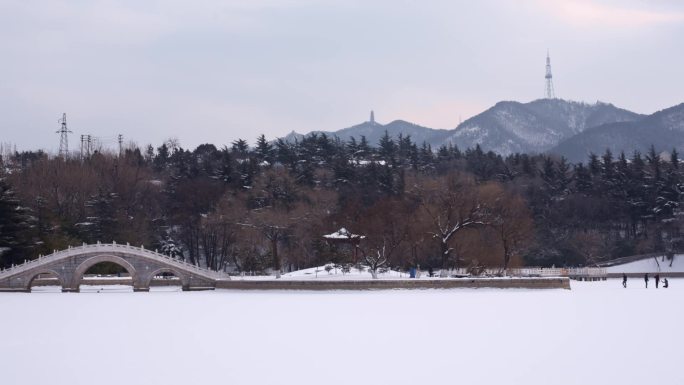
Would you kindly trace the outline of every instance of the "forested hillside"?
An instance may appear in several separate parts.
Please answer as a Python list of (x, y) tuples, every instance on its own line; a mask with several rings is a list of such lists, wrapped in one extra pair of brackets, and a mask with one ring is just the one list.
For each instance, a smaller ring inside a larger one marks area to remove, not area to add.
[[(378, 143), (369, 143), (363, 136), (345, 142), (315, 133), (294, 143), (268, 141), (263, 136), (251, 147), (242, 139), (220, 148), (208, 143), (189, 151), (170, 141), (156, 148), (127, 148), (122, 154), (102, 153), (65, 159), (40, 152), (15, 153), (2, 159), (0, 186), (0, 261), (4, 267), (75, 244), (113, 241), (146, 246), (205, 267), (243, 272), (298, 269), (330, 262), (342, 265), (360, 262), (402, 268), (419, 265), (423, 268), (534, 265), (556, 266), (587, 265), (613, 258), (648, 252), (671, 252), (680, 248), (679, 234), (683, 171), (675, 150), (664, 160), (653, 150), (646, 154), (591, 156), (585, 163), (571, 164), (561, 158), (515, 154), (504, 158), (476, 147), (463, 151), (451, 146), (434, 149), (401, 136), (393, 138), (386, 134)], [(342, 228), (362, 237), (333, 242), (323, 237)]]

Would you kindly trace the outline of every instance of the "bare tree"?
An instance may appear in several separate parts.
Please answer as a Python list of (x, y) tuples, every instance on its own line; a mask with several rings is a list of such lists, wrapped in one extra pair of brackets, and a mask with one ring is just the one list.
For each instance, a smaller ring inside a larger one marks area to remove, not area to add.
[[(490, 209), (480, 195), (481, 187), (477, 185), (472, 177), (458, 173), (452, 173), (444, 177), (433, 178), (423, 181), (417, 181), (413, 188), (414, 195), (419, 198), (423, 213), (431, 223), (430, 235), (438, 242), (440, 251), (441, 265), (442, 269), (450, 267), (453, 249), (451, 243), (455, 236), (463, 230), (473, 227), (488, 225)], [(460, 265), (457, 257), (456, 266)]]
[(399, 198), (380, 200), (367, 209), (356, 227), (366, 236), (360, 243), (356, 243), (356, 247), (359, 251), (373, 278), (377, 279), (377, 269), (386, 266), (396, 258), (401, 246), (407, 238), (410, 231), (411, 222), (407, 221), (405, 213), (413, 209), (410, 203)]
[(386, 266), (389, 260), (388, 256), (391, 254), (391, 251), (384, 245), (378, 248), (372, 248), (368, 250), (359, 246), (357, 246), (360, 250), (365, 264), (369, 267), (369, 271), (373, 279), (378, 279), (377, 270), (382, 267)]
[(227, 221), (220, 217), (213, 215), (203, 220), (200, 238), (206, 267), (216, 271), (224, 270), (229, 260), (229, 257), (234, 253), (235, 231), (235, 224)]
[(529, 246), (529, 242), (533, 233), (533, 223), (531, 214), (524, 199), (519, 195), (509, 191), (504, 190), (501, 186), (492, 184), (486, 187), (483, 193), (491, 198), (489, 201), (493, 202), (489, 220), (489, 224), (495, 231), (501, 243), (502, 253), (502, 274), (505, 274), (511, 261), (512, 256), (519, 254)]
[(577, 250), (582, 257), (585, 265), (593, 266), (605, 259), (606, 255), (609, 255), (609, 241), (604, 235), (595, 230), (579, 231), (573, 237), (573, 241), (577, 246)]
[(309, 204), (300, 191), (299, 187), (295, 185), (293, 178), (283, 169), (273, 169), (265, 173), (256, 181), (255, 186), (251, 194), (247, 199), (248, 213), (244, 220), (238, 223), (241, 226), (248, 227), (258, 230), (269, 243), (273, 269), (279, 279), (282, 271), (282, 257), (280, 253), (280, 245), (291, 236), (293, 228), (305, 222), (310, 213)]

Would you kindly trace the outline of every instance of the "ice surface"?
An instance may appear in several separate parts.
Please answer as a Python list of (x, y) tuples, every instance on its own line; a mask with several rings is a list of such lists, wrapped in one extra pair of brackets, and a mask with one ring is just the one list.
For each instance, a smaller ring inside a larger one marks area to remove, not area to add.
[(681, 299), (684, 294), (684, 279), (671, 279), (671, 289), (646, 289), (634, 282), (625, 290), (618, 279), (601, 282), (572, 282), (573, 290), (524, 290), (476, 289), (340, 292), (243, 292), (239, 291), (63, 294), (59, 293), (1, 294), (0, 383), (7, 384), (223, 384), (602, 384), (684, 383), (684, 372), (679, 365), (684, 335), (680, 330), (683, 313)]

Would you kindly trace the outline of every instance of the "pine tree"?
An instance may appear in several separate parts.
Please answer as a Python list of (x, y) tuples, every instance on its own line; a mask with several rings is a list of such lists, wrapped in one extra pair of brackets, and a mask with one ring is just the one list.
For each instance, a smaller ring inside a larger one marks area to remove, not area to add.
[(408, 154), (408, 159), (409, 163), (414, 170), (418, 169), (419, 163), (419, 152), (416, 143), (411, 143)]
[(611, 150), (607, 149), (602, 157), (601, 168), (602, 178), (606, 181), (610, 181), (613, 177), (614, 170), (613, 157)]
[(233, 162), (230, 151), (227, 146), (224, 146), (219, 153), (219, 160), (216, 168), (214, 172), (214, 178), (228, 184), (232, 182), (234, 177), (234, 171)]
[(556, 179), (555, 186), (557, 194), (562, 195), (566, 195), (569, 191), (569, 186), (571, 181), (569, 173), (570, 169), (570, 166), (565, 158), (562, 156), (556, 166)]
[(33, 245), (30, 244), (31, 237), (31, 233), (35, 220), (30, 214), (27, 208), (23, 207), (10, 186), (4, 178), (0, 178), (0, 266), (7, 267), (16, 264), (23, 263), (24, 259), (29, 259), (29, 254)]
[(679, 162), (678, 153), (674, 147), (670, 154), (670, 164), (673, 169), (677, 170), (679, 167)]
[(523, 173), (529, 176), (534, 176), (535, 174), (535, 167), (534, 163), (530, 158), (528, 154), (522, 154), (520, 158), (521, 158), (521, 162), (520, 160), (522, 171)]
[(146, 149), (145, 156), (145, 160), (147, 164), (149, 164), (153, 162), (154, 158), (154, 147), (150, 144), (149, 144)]
[(85, 222), (78, 223), (81, 235), (88, 243), (95, 243), (99, 241), (106, 242), (116, 239), (116, 230), (119, 228), (117, 219), (115, 202), (117, 198), (116, 194), (101, 190), (95, 195), (90, 197), (86, 204), (88, 215)]
[(450, 160), (451, 160), (451, 154), (447, 146), (443, 144), (438, 149), (437, 153), (437, 157), (439, 162), (446, 162)]
[(386, 129), (384, 133), (379, 142), (378, 154), (381, 159), (385, 161), (389, 164), (396, 164), (397, 146), (393, 139), (389, 135)]
[(332, 160), (337, 150), (335, 142), (326, 134), (322, 133), (318, 138), (316, 142), (317, 157), (318, 157), (320, 165), (324, 165), (329, 164)]
[(169, 159), (169, 150), (165, 142), (159, 147), (157, 149), (157, 154), (154, 158), (154, 165), (156, 170), (160, 170), (165, 169), (168, 163)]
[(646, 157), (646, 159), (648, 164), (651, 172), (651, 175), (654, 181), (657, 181), (661, 179), (661, 166), (662, 166), (660, 157), (658, 153), (656, 152), (655, 148), (652, 144)]
[(286, 166), (291, 170), (295, 170), (297, 163), (297, 154), (295, 149), (297, 145), (297, 142), (293, 145), (284, 141), (281, 137), (276, 141), (275, 148), (275, 159), (280, 163)]
[(362, 158), (367, 159), (372, 155), (373, 151), (370, 146), (365, 135), (361, 135), (360, 141), (358, 147), (359, 156)]
[(544, 161), (540, 175), (544, 181), (548, 189), (552, 192), (556, 190), (554, 185), (557, 177), (556, 173), (556, 169), (552, 158), (548, 156), (544, 157)]
[(349, 154), (351, 155), (352, 159), (356, 159), (358, 155), (359, 147), (359, 146), (355, 138), (355, 137), (352, 136), (346, 145), (346, 148)]
[(425, 171), (430, 170), (434, 168), (434, 155), (431, 147), (428, 143), (424, 141), (419, 151), (418, 156), (418, 166), (420, 170)]
[(266, 162), (270, 165), (272, 165), (274, 160), (274, 150), (272, 145), (266, 140), (265, 135), (261, 134), (257, 139), (256, 146), (254, 150), (256, 156), (260, 163)]
[(630, 179), (634, 182), (639, 182), (639, 183), (643, 182), (645, 169), (645, 164), (640, 152), (635, 151), (632, 157), (629, 169), (630, 175)]
[(597, 155), (593, 153), (590, 153), (589, 157), (588, 168), (591, 174), (595, 176), (596, 175), (598, 175), (601, 171), (601, 167), (599, 159)]
[(588, 170), (582, 163), (578, 163), (574, 168), (574, 179), (575, 187), (578, 192), (586, 194), (591, 191), (592, 187), (591, 173)]
[(221, 155), (216, 147), (212, 144), (200, 144), (192, 153), (192, 157), (196, 159), (196, 163), (198, 166), (198, 173), (208, 176), (213, 176), (218, 163), (220, 162)]
[(629, 199), (629, 193), (631, 188), (629, 175), (630, 175), (629, 163), (624, 152), (621, 152), (615, 165), (615, 174), (612, 192), (611, 191), (611, 196), (617, 200), (618, 205), (624, 205)]
[(236, 154), (239, 158), (243, 158), (246, 157), (249, 150), (249, 147), (247, 141), (243, 139), (238, 139), (234, 141), (233, 140), (231, 151)]

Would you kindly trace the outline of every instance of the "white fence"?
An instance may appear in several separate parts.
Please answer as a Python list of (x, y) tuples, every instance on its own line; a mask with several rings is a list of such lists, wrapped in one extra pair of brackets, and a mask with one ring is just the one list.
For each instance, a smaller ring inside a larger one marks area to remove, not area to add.
[[(481, 275), (488, 276), (501, 276), (501, 275), (513, 277), (578, 277), (599, 278), (608, 276), (605, 268), (584, 267), (582, 268), (552, 268), (530, 267), (524, 268), (510, 268), (505, 271), (501, 269), (484, 269)], [(448, 270), (448, 276), (463, 276), (470, 275), (470, 271), (464, 267), (457, 269)]]

